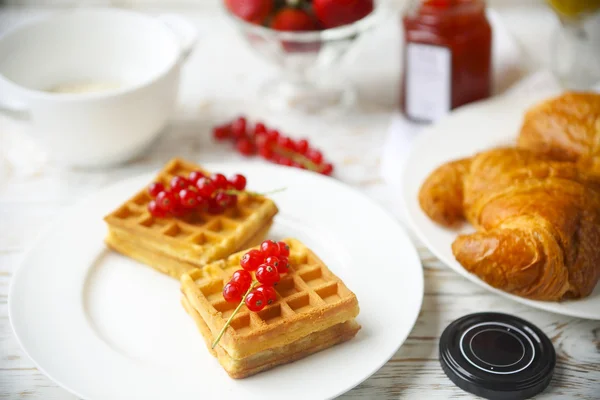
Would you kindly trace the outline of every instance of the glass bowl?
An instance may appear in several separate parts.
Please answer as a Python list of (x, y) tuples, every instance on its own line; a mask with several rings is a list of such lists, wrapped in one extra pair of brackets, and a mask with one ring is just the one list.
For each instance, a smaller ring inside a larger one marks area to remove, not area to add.
[(340, 66), (344, 57), (363, 34), (371, 29), (383, 18), (384, 12), (383, 0), (375, 1), (375, 8), (369, 15), (351, 24), (319, 31), (301, 32), (278, 31), (250, 23), (236, 16), (225, 8), (225, 13), (254, 52), (276, 67), (279, 72), (277, 77), (263, 85), (260, 91), (264, 101), (272, 108), (282, 110), (295, 110), (312, 113), (335, 109), (348, 109), (355, 103), (356, 95), (351, 83), (341, 73)]
[(576, 90), (587, 90), (594, 86), (600, 87), (600, 32), (600, 2), (587, 2), (572, 0), (549, 0), (550, 5), (554, 10), (558, 18), (559, 22), (555, 29), (554, 35), (551, 41), (552, 45), (550, 65), (552, 70), (566, 88)]

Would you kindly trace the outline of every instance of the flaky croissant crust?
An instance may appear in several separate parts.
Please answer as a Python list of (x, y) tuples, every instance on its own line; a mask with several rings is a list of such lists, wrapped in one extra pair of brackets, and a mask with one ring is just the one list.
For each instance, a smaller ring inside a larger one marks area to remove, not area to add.
[(478, 231), (474, 234), (458, 236), (452, 246), (455, 257), (464, 267), (494, 287), (528, 298), (554, 301), (566, 298), (577, 298), (589, 295), (600, 277), (600, 177), (582, 169), (570, 162), (550, 161), (547, 155), (539, 155), (526, 150), (511, 148), (502, 148), (483, 152), (473, 157), (444, 164), (431, 174), (421, 187), (419, 198), (422, 209), (435, 221), (446, 226), (454, 226), (466, 218)]
[(529, 109), (525, 115), (518, 140), (518, 146), (549, 157), (555, 160), (570, 161), (576, 162), (584, 169), (600, 173), (600, 94), (592, 92), (568, 92), (556, 97), (542, 102)]

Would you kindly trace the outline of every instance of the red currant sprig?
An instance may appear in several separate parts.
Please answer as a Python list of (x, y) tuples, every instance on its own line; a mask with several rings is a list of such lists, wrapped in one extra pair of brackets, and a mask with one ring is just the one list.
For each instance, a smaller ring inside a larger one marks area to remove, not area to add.
[[(244, 304), (250, 311), (257, 312), (276, 301), (277, 294), (273, 286), (280, 280), (280, 275), (286, 273), (289, 267), (288, 257), (289, 253), (289, 246), (284, 242), (275, 242), (268, 240), (263, 242), (259, 248), (250, 250), (241, 258), (240, 263), (243, 269), (235, 271), (230, 280), (223, 288), (223, 297), (228, 302), (240, 302), (212, 344), (212, 349), (216, 346), (235, 315), (236, 315)], [(253, 272), (257, 281), (253, 281), (252, 273)]]
[(200, 171), (192, 171), (188, 178), (181, 176), (174, 176), (169, 183), (168, 189), (161, 182), (153, 182), (148, 187), (148, 193), (153, 198), (148, 205), (148, 211), (155, 217), (162, 218), (170, 216), (181, 216), (188, 212), (196, 210), (202, 210), (214, 214), (223, 213), (227, 208), (234, 207), (237, 203), (237, 195), (245, 190), (247, 181), (243, 175), (237, 174), (228, 179), (223, 174), (214, 174), (209, 177)]
[(262, 123), (258, 122), (252, 128), (247, 122), (246, 118), (242, 116), (229, 123), (213, 127), (213, 137), (219, 141), (229, 140), (234, 142), (236, 148), (242, 155), (251, 156), (257, 154), (266, 160), (277, 164), (311, 170), (326, 175), (331, 175), (334, 168), (332, 164), (324, 160), (323, 155), (319, 150), (312, 148), (307, 140), (303, 139), (296, 141), (289, 137), (284, 136), (277, 130), (269, 129)]

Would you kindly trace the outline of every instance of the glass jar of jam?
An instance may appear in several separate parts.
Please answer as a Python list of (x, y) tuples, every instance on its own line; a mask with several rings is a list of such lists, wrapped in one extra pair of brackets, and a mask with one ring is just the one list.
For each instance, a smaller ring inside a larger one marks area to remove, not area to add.
[(402, 19), (404, 31), (404, 70), (401, 88), (401, 106), (408, 119), (419, 122), (433, 122), (453, 109), (462, 105), (489, 97), (491, 93), (492, 77), (491, 55), (492, 39), (492, 31), (485, 12), (485, 4), (483, 0), (412, 0)]

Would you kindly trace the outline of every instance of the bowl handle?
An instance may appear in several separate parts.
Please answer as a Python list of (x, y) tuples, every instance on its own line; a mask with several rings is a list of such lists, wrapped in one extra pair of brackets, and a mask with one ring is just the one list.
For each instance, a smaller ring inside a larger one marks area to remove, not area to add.
[(177, 38), (180, 43), (181, 49), (181, 60), (185, 61), (192, 51), (197, 40), (197, 30), (188, 20), (176, 14), (165, 14), (158, 16), (158, 19), (164, 23), (173, 33)]

